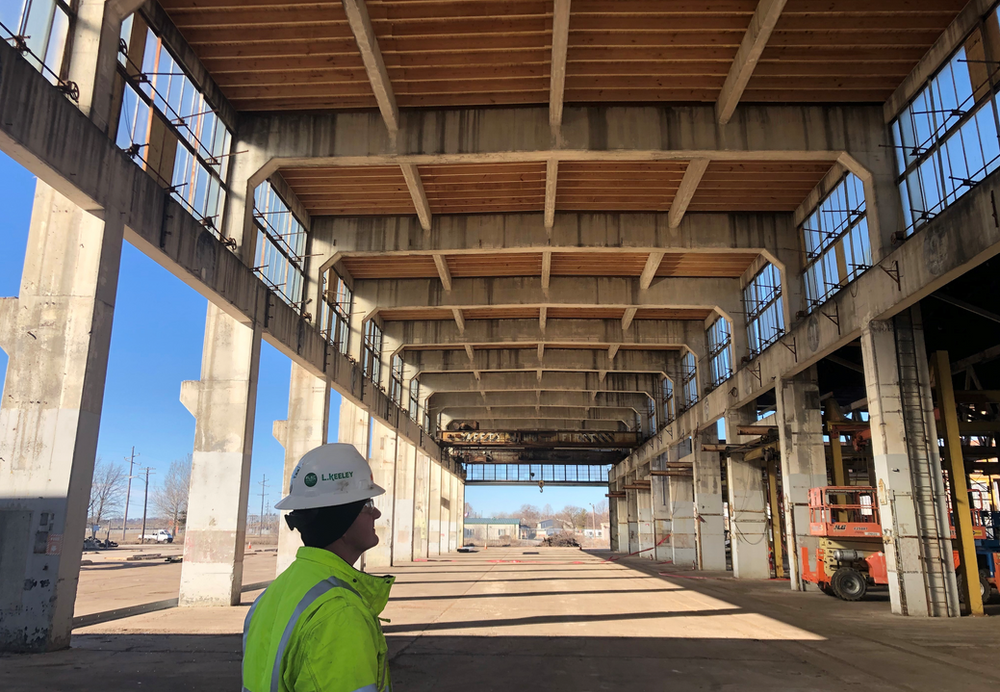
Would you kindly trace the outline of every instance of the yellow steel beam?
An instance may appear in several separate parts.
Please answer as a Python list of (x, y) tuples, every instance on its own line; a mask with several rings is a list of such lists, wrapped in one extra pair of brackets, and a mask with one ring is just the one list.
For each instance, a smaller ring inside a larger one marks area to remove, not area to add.
[(972, 530), (972, 519), (967, 480), (960, 438), (960, 424), (958, 418), (949, 357), (947, 351), (939, 351), (934, 354), (935, 382), (941, 425), (939, 432), (944, 438), (946, 467), (948, 471), (954, 527), (956, 535), (955, 543), (960, 556), (959, 585), (970, 615), (985, 615), (979, 588), (978, 564)]

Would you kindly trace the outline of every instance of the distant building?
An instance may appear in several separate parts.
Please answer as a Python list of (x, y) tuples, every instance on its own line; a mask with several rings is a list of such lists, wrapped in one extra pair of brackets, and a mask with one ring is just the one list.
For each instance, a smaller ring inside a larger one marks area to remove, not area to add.
[(605, 538), (609, 536), (609, 524), (602, 522), (599, 528), (596, 529), (592, 528), (585, 528), (583, 531), (584, 536), (591, 538)]
[(548, 519), (539, 523), (537, 528), (536, 535), (541, 536), (549, 536), (566, 531), (573, 532), (573, 527), (562, 521), (557, 519)]
[(482, 543), (487, 537), (490, 545), (501, 545), (508, 544), (517, 539), (523, 537), (524, 530), (528, 529), (527, 525), (523, 527), (520, 519), (492, 518), (465, 518), (464, 540), (465, 544), (471, 541)]

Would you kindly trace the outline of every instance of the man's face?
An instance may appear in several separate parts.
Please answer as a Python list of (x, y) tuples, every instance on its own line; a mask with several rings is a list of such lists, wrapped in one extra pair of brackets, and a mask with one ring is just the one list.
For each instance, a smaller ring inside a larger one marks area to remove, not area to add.
[(379, 539), (374, 527), (375, 520), (381, 516), (379, 510), (372, 505), (364, 508), (342, 538), (343, 541), (359, 552), (367, 551), (379, 543)]

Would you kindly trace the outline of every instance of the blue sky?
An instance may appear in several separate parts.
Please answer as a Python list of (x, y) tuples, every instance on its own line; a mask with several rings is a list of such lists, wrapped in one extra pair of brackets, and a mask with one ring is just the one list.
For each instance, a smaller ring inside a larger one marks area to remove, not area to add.
[[(135, 445), (139, 464), (155, 468), (150, 485), (157, 484), (173, 460), (183, 458), (193, 447), (195, 420), (179, 402), (181, 381), (199, 379), (207, 300), (126, 242), (123, 250), (107, 380), (97, 454), (107, 460), (122, 461)], [(251, 508), (260, 506), (260, 480), (267, 475), (269, 505), (279, 500), (284, 452), (271, 433), (273, 421), (287, 418), (287, 396), (291, 365), (289, 359), (265, 342), (262, 348), (252, 463)], [(18, 295), (35, 183), (34, 176), (0, 152), (0, 206), (4, 211), (3, 249), (0, 258), (0, 296)], [(605, 488), (548, 488), (540, 495), (536, 487), (472, 487), (467, 490), (467, 501), (482, 513), (512, 512), (525, 503), (543, 506), (550, 503), (556, 510), (569, 503), (583, 507), (604, 500)], [(333, 391), (329, 440), (336, 441), (340, 395)], [(130, 516), (141, 516), (141, 501), (131, 503)], [(7, 356), (0, 350), (0, 371), (6, 371)]]

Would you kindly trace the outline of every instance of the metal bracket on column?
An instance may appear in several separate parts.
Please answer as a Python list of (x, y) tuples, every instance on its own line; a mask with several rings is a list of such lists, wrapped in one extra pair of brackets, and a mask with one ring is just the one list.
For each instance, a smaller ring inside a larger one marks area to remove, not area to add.
[(797, 363), (797, 349), (796, 338), (792, 337), (790, 345), (783, 340), (778, 342), (783, 346), (790, 352), (791, 352), (796, 359)]
[(901, 284), (899, 266), (899, 261), (892, 261), (892, 269), (888, 269), (880, 264), (879, 268), (889, 276), (896, 284), (898, 289), (901, 291)]
[(839, 306), (835, 301), (833, 305), (835, 314), (831, 315), (821, 310), (820, 313), (829, 320), (836, 325), (838, 332), (838, 336), (842, 335), (841, 334), (841, 328), (839, 312)]
[(756, 379), (758, 383), (758, 387), (762, 387), (762, 367), (759, 360), (755, 368), (749, 368), (750, 374)]

